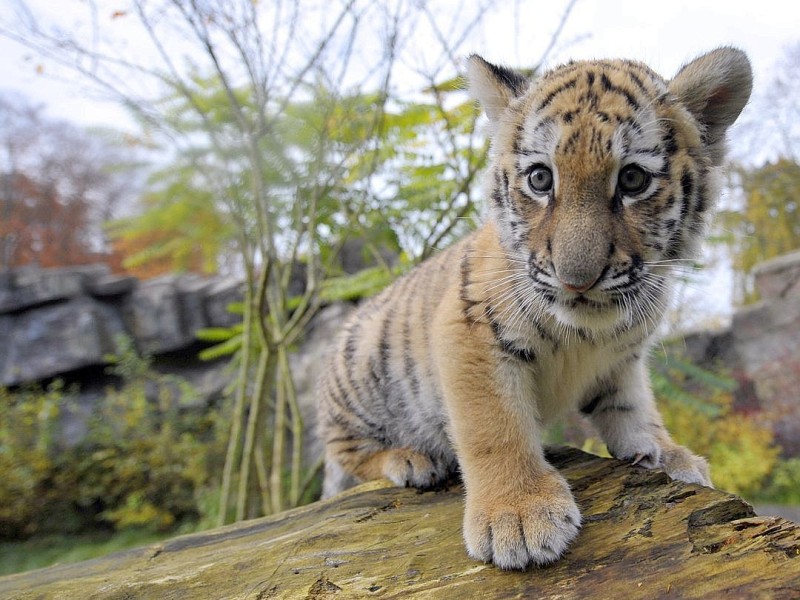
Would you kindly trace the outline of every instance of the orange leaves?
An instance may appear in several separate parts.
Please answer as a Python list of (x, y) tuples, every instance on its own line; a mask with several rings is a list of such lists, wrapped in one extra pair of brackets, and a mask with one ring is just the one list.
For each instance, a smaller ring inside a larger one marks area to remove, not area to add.
[(105, 257), (94, 250), (86, 230), (88, 215), (88, 206), (83, 199), (67, 199), (51, 186), (34, 181), (25, 175), (19, 173), (9, 177), (0, 199), (4, 217), (0, 223), (0, 241), (6, 266), (13, 267), (34, 264), (45, 268), (101, 262)]

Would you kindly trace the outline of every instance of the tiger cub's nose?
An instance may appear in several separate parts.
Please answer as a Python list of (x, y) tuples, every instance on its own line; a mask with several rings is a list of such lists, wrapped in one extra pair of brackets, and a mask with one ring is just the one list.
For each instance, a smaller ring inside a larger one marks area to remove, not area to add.
[(587, 292), (595, 285), (601, 276), (597, 275), (579, 282), (573, 281), (568, 281), (559, 277), (559, 280), (563, 288), (567, 291), (580, 294)]

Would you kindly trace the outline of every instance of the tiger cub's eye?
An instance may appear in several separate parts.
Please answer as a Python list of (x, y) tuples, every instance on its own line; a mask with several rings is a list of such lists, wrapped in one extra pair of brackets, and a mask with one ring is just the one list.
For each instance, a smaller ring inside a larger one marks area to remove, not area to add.
[(638, 194), (645, 190), (648, 186), (651, 180), (651, 176), (643, 169), (637, 165), (632, 164), (627, 166), (620, 170), (617, 184), (621, 192), (625, 194)]
[(528, 183), (531, 189), (534, 193), (541, 194), (549, 192), (552, 188), (553, 184), (553, 175), (551, 170), (547, 167), (543, 165), (535, 165), (528, 175)]

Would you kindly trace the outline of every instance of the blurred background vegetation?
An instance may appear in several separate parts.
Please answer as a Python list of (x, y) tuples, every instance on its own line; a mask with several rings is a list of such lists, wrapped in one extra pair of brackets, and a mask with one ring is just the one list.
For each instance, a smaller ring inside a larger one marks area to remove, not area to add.
[[(52, 430), (71, 395), (62, 382), (0, 392), (0, 574), (56, 559), (42, 548), (56, 545), (60, 561), (79, 538), (89, 550), (74, 557), (283, 510), (314, 498), (317, 470), (302, 457), (303, 428), (289, 358), (318, 309), (329, 302), (363, 298), (474, 226), (481, 211), (480, 175), (488, 153), (477, 110), (460, 85), (458, 56), (470, 50), (466, 42), (490, 14), (492, 2), (468, 2), (446, 20), (427, 2), (341, 2), (324, 8), (304, 0), (207, 2), (133, 0), (110, 16), (134, 24), (147, 61), (126, 49), (97, 43), (104, 33), (97, 23), (98, 5), (86, 3), (91, 31), (50, 26), (28, 3), (14, 1), (0, 32), (126, 107), (138, 125), (136, 134), (84, 129), (50, 118), (20, 95), (0, 95), (0, 147), (2, 172), (0, 270), (33, 264), (44, 267), (106, 262), (117, 272), (148, 278), (167, 273), (234, 274), (245, 281), (239, 326), (200, 333), (212, 345), (206, 357), (228, 357), (236, 374), (225, 403), (200, 414), (183, 406), (194, 394), (188, 383), (158, 375), (130, 343), (123, 342), (111, 368), (122, 384), (111, 389), (83, 444), (65, 450), (57, 445)], [(656, 356), (653, 383), (670, 427), (678, 441), (709, 457), (716, 485), (754, 500), (800, 504), (800, 459), (782, 460), (768, 430), (732, 407), (733, 379), (692, 366), (671, 350)], [(789, 127), (779, 128), (783, 147), (768, 162), (735, 164), (713, 240), (733, 265), (737, 304), (756, 300), (748, 272), (757, 262), (800, 247), (798, 143)], [(745, 135), (758, 140), (765, 123), (795, 122), (799, 114), (800, 45), (786, 50), (784, 75), (772, 82), (758, 122), (751, 123)], [(342, 263), (341, 248), (354, 238), (360, 242), (368, 269), (350, 274)], [(437, 43), (422, 60), (408, 58), (416, 27), (426, 26)], [(547, 51), (553, 48), (576, 2), (567, 3)], [(675, 307), (673, 325), (681, 326), (681, 306)], [(291, 287), (299, 271), (302, 289)], [(603, 453), (591, 439), (585, 447)]]

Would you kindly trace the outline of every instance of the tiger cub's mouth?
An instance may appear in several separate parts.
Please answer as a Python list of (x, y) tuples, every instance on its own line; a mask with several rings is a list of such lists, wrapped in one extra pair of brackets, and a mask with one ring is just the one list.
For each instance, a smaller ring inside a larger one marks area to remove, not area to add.
[(604, 309), (608, 307), (608, 303), (601, 302), (588, 298), (582, 294), (581, 294), (576, 297), (568, 301), (570, 307), (574, 308), (578, 307), (582, 307), (598, 309)]
[(551, 303), (548, 312), (560, 322), (567, 326), (583, 328), (600, 332), (615, 328), (630, 320), (623, 298), (616, 294), (612, 294), (596, 288), (588, 292), (579, 294), (562, 290), (553, 291), (550, 295)]

